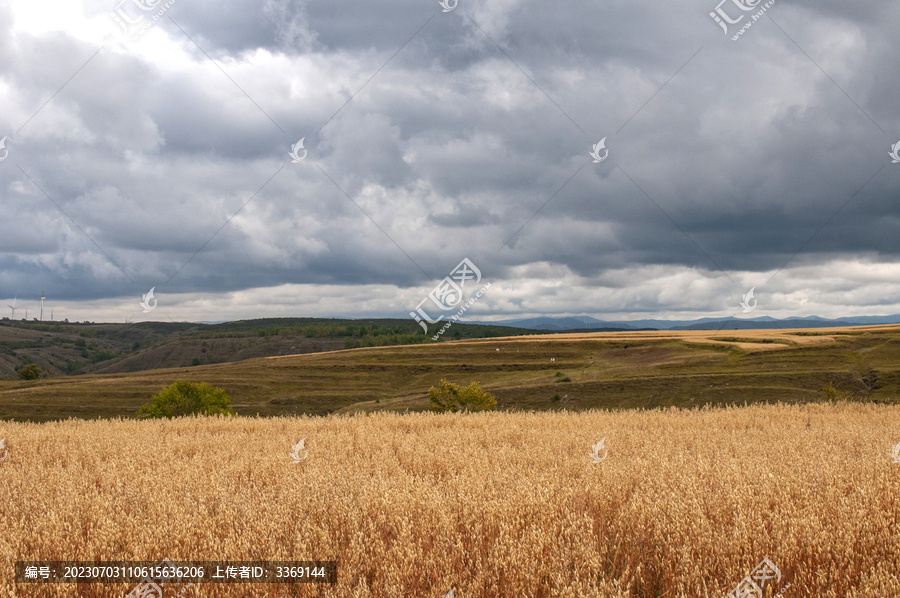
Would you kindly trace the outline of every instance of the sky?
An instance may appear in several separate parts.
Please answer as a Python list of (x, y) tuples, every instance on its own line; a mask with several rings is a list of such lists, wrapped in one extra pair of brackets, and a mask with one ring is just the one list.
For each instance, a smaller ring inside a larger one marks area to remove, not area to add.
[[(5, 0), (0, 5), (0, 291), (4, 315), (37, 316), (42, 292), (46, 295), (44, 319), (78, 321), (220, 321), (266, 317), (402, 317), (419, 308), (432, 319), (464, 307), (469, 320), (582, 315), (605, 319), (886, 315), (900, 313), (900, 155), (900, 87), (897, 41), (900, 3), (785, 0), (590, 1), (474, 0), (287, 1), (279, 0)], [(480, 276), (450, 276), (466, 258)]]

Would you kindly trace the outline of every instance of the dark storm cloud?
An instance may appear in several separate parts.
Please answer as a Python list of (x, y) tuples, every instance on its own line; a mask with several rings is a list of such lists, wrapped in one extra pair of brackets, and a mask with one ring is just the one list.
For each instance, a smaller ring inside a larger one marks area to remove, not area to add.
[[(284, 284), (426, 286), (468, 255), (496, 280), (514, 279), (538, 261), (605, 286), (610, 270), (662, 266), (729, 280), (732, 272), (772, 272), (787, 262), (811, 267), (854, 256), (894, 262), (900, 252), (896, 231), (899, 173), (886, 154), (900, 136), (894, 33), (900, 20), (898, 5), (878, 2), (852, 11), (845, 3), (777, 3), (736, 42), (708, 17), (717, 2), (586, 3), (467, 2), (444, 14), (437, 2), (222, 2), (179, 0), (142, 40), (124, 44), (106, 15), (116, 3), (89, 1), (83, 14), (108, 26), (108, 39), (89, 31), (33, 31), (17, 29), (15, 9), (0, 9), (0, 74), (9, 111), (0, 117), (15, 159), (0, 163), (0, 188), (6, 216), (0, 221), (4, 289), (45, 285), (75, 298), (124, 297), (158, 284), (173, 292), (223, 293)], [(592, 164), (587, 151), (604, 136), (611, 155), (603, 164)], [(287, 151), (303, 136), (308, 158), (292, 165)]]

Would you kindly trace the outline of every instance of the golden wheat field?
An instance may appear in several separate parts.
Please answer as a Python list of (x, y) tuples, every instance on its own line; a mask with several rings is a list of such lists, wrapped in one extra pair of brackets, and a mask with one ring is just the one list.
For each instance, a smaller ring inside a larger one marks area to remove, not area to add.
[[(900, 439), (900, 408), (858, 404), (839, 404), (581, 413), (386, 414), (319, 418), (186, 418), (164, 421), (70, 421), (43, 424), (0, 423), (8, 454), (0, 466), (0, 590), (2, 596), (124, 596), (135, 584), (15, 584), (14, 563), (19, 560), (181, 561), (226, 560), (338, 561), (338, 579), (335, 585), (167, 584), (163, 596), (441, 597), (452, 591), (455, 598), (532, 597), (724, 597), (767, 558), (780, 574), (757, 577), (766, 597), (900, 597), (900, 468), (890, 453)], [(288, 453), (304, 437), (307, 459), (295, 464)], [(588, 455), (602, 438), (597, 460)]]

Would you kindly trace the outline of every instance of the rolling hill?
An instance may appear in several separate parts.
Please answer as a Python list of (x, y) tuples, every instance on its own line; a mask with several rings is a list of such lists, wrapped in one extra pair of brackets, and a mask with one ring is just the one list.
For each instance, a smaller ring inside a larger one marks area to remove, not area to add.
[[(900, 315), (888, 315), (884, 316), (858, 316), (829, 319), (816, 316), (794, 317), (779, 319), (767, 316), (752, 317), (706, 318), (691, 320), (668, 320), (654, 319), (611, 321), (604, 321), (589, 316), (567, 317), (542, 317), (500, 320), (493, 324), (534, 330), (553, 331), (590, 330), (712, 330), (777, 329), (814, 328), (893, 324), (900, 323)], [(476, 322), (483, 324), (487, 322)]]
[(581, 410), (593, 408), (641, 408), (778, 402), (795, 403), (845, 399), (897, 404), (900, 388), (900, 325), (807, 330), (701, 331), (671, 331), (565, 334), (477, 339), (427, 344), (366, 348), (249, 359), (237, 362), (124, 373), (62, 377), (32, 381), (0, 380), (0, 418), (40, 421), (72, 417), (129, 417), (156, 392), (177, 379), (207, 382), (227, 390), (237, 413), (245, 415), (323, 414), (365, 411), (428, 410), (427, 390), (444, 378), (463, 385), (476, 380), (497, 397), (499, 410)]
[[(0, 322), (0, 378), (16, 378), (17, 369), (34, 362), (50, 377), (74, 375), (134, 372), (153, 369), (218, 364), (260, 357), (312, 353), (358, 347), (427, 343), (432, 342), (413, 320), (407, 319), (348, 320), (344, 319), (292, 318), (262, 319), (214, 324), (149, 322), (136, 324), (50, 323), (14, 321), (4, 318)], [(462, 339), (531, 334), (535, 332), (503, 326), (455, 323), (447, 333), (448, 338)]]

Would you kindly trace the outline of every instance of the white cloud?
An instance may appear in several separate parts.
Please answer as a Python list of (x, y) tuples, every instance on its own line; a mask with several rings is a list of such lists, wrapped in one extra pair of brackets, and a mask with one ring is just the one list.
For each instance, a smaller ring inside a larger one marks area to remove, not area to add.
[[(732, 315), (742, 294), (755, 285), (759, 315), (851, 315), (899, 312), (896, 230), (897, 169), (888, 164), (887, 151), (900, 130), (893, 39), (900, 5), (886, 4), (849, 14), (841, 4), (777, 6), (779, 23), (843, 90), (765, 19), (734, 43), (709, 20), (707, 0), (692, 0), (678, 9), (656, 0), (635, 11), (631, 5), (573, 2), (549, 6), (521, 0), (464, 3), (452, 14), (413, 1), (320, 3), (181, 0), (137, 42), (122, 36), (108, 15), (116, 3), (103, 0), (39, 3), (11, 0), (0, 14), (0, 137), (7, 135), (11, 158), (0, 164), (0, 294), (57, 297), (72, 319), (125, 319), (144, 291), (157, 285), (168, 315), (179, 320), (217, 320), (271, 315), (405, 316), (446, 271), (466, 255), (478, 263), (494, 286), (469, 312), (472, 318), (506, 318), (539, 314), (584, 314), (606, 319)], [(586, 152), (606, 134), (611, 159), (592, 165)], [(291, 164), (286, 152), (302, 136), (310, 155), (301, 164)], [(470, 16), (524, 69), (528, 77), (470, 22)]]

